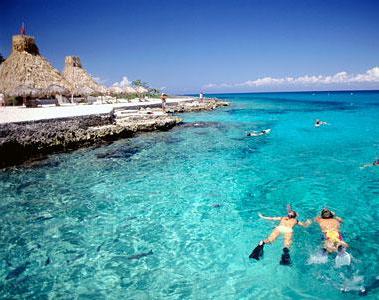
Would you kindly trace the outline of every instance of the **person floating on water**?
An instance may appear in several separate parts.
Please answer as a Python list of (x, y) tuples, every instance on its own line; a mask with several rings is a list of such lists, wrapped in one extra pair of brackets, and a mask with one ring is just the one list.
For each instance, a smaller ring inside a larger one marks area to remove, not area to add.
[(266, 130), (256, 131), (255, 131), (247, 133), (247, 136), (257, 136), (268, 135), (271, 131), (271, 129), (264, 129)]
[(349, 265), (351, 261), (351, 256), (345, 251), (349, 246), (343, 239), (340, 230), (341, 223), (343, 222), (342, 218), (338, 217), (334, 212), (327, 208), (324, 208), (319, 215), (315, 220), (319, 225), (324, 235), (324, 242), (323, 249), (324, 253), (337, 253), (336, 260), (336, 265), (339, 266), (345, 265)]
[(342, 218), (338, 217), (335, 213), (327, 208), (324, 208), (321, 212), (319, 216), (314, 219), (319, 224), (321, 229), (325, 236), (324, 245), (324, 249), (329, 253), (333, 253), (338, 251), (338, 246), (342, 246), (346, 248), (350, 246), (344, 241), (342, 236), (340, 232), (340, 227), (342, 222), (343, 222)]
[(280, 235), (284, 235), (284, 244), (283, 253), (281, 257), (280, 264), (285, 265), (291, 265), (291, 260), (289, 250), (292, 244), (293, 240), (293, 228), (297, 225), (308, 227), (312, 223), (309, 219), (305, 222), (301, 222), (297, 220), (298, 214), (288, 205), (287, 209), (288, 213), (287, 216), (281, 217), (266, 217), (259, 213), (259, 217), (263, 219), (276, 221), (280, 221), (279, 225), (275, 228), (271, 234), (267, 239), (260, 241), (256, 248), (252, 252), (249, 257), (258, 260), (263, 256), (263, 248), (265, 244), (270, 244), (274, 242)]
[(322, 121), (318, 119), (316, 119), (315, 123), (315, 127), (319, 127), (324, 125), (328, 125), (328, 123), (324, 121)]
[(379, 166), (379, 159), (376, 159), (373, 163), (362, 165), (364, 166), (360, 167), (361, 169), (364, 168), (375, 166)]

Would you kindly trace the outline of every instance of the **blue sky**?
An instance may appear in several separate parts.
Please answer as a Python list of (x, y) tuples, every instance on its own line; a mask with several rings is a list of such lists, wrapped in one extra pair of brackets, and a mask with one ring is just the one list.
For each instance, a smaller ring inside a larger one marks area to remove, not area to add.
[(62, 69), (65, 55), (79, 55), (86, 69), (108, 85), (121, 81), (124, 75), (130, 80), (141, 79), (156, 87), (166, 87), (168, 92), (185, 93), (198, 92), (201, 88), (208, 92), (230, 92), (300, 90), (367, 89), (379, 89), (379, 64), (379, 1), (313, 1), (309, 0), (213, 1), (181, 0), (171, 1), (106, 1), (14, 0), (0, 0), (0, 51), (5, 57), (11, 52), (11, 36), (18, 32), (21, 22), (26, 22), (28, 34), (35, 36), (42, 54), (57, 68)]

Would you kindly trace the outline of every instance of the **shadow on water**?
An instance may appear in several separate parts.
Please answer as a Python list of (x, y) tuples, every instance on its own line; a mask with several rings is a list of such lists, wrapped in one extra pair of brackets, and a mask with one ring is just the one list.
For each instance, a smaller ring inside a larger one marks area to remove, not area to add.
[(141, 148), (137, 145), (131, 145), (127, 144), (117, 147), (116, 149), (112, 149), (105, 152), (101, 152), (96, 154), (96, 158), (101, 159), (114, 159), (119, 158), (124, 159), (128, 159), (130, 158), (141, 151)]
[(225, 127), (225, 125), (219, 122), (203, 122), (199, 121), (201, 122), (185, 122), (179, 125), (179, 128), (221, 128)]

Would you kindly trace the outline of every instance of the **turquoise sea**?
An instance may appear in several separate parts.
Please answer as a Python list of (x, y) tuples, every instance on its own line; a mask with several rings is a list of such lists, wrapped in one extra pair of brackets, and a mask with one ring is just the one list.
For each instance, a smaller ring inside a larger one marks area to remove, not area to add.
[[(362, 285), (369, 291), (364, 299), (379, 299), (379, 167), (360, 167), (379, 158), (379, 92), (315, 92), (301, 93), (225, 94), (216, 96), (231, 101), (231, 106), (213, 111), (181, 115), (186, 123), (170, 131), (142, 134), (134, 138), (121, 140), (100, 148), (83, 149), (70, 153), (54, 155), (39, 164), (0, 171), (0, 298), (5, 299), (355, 299), (360, 297), (358, 291)], [(326, 264), (314, 264), (311, 259), (320, 249), (322, 235), (317, 225), (295, 229), (295, 239), (291, 251), (292, 267), (278, 265), (282, 249), (282, 239), (266, 247), (264, 259), (258, 262), (249, 260), (248, 256), (257, 243), (271, 232), (276, 223), (258, 219), (258, 212), (271, 216), (284, 216), (288, 202), (300, 215), (300, 220), (313, 218), (327, 205), (345, 220), (342, 230), (354, 258), (351, 266), (336, 269), (333, 255)], [(247, 137), (245, 132), (272, 128), (270, 136)], [(316, 129), (313, 125), (316, 117), (330, 124)]]

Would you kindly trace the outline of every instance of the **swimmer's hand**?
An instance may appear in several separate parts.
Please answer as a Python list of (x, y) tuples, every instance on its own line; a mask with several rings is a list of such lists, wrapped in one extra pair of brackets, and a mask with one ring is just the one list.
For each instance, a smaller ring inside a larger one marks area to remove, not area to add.
[(260, 213), (258, 213), (258, 216), (263, 219), (268, 220), (280, 220), (283, 218), (279, 217), (268, 217), (264, 216)]
[(309, 219), (308, 219), (304, 222), (298, 222), (299, 225), (305, 227), (307, 227), (312, 224), (312, 221)]

